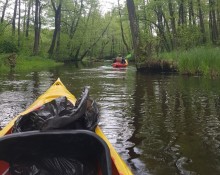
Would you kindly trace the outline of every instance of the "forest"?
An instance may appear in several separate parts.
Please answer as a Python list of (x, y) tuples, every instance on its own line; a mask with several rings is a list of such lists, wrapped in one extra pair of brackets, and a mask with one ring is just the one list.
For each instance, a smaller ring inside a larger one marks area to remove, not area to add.
[(219, 46), (220, 24), (220, 0), (121, 0), (108, 11), (104, 13), (99, 1), (100, 0), (0, 0), (0, 54), (16, 53), (21, 57), (33, 58), (38, 57), (47, 58), (58, 61), (79, 61), (85, 59), (96, 60), (111, 59), (120, 53), (126, 56), (131, 53), (135, 61), (137, 69), (153, 67), (158, 64), (164, 68), (168, 62), (168, 67), (172, 67), (183, 73), (190, 74), (206, 74), (219, 75), (218, 70), (220, 66), (219, 56), (220, 54)]

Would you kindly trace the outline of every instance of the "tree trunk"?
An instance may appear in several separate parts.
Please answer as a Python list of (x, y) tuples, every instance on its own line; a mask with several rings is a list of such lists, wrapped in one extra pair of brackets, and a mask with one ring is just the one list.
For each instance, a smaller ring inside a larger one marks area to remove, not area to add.
[(148, 1), (144, 0), (143, 1), (143, 15), (144, 29), (145, 29), (144, 33), (147, 34), (149, 32), (150, 35), (152, 35), (153, 31), (152, 33), (152, 28), (150, 23), (148, 26), (147, 19), (147, 9), (146, 9)]
[(186, 24), (186, 18), (185, 7), (184, 0), (181, 0), (179, 6), (179, 16), (178, 25), (182, 25), (181, 26), (185, 24)]
[(217, 1), (217, 26), (219, 32), (220, 29), (220, 1)]
[(103, 54), (105, 46), (109, 43), (109, 40), (108, 40), (104, 42), (102, 42), (101, 50), (100, 51), (99, 58), (102, 58), (103, 60)]
[(60, 27), (61, 23), (61, 9), (60, 7), (58, 14), (59, 14), (57, 18), (59, 18), (56, 20), (58, 20), (57, 24), (56, 28), (57, 26), (57, 37), (56, 50), (56, 54), (58, 57), (60, 50), (60, 39), (61, 25)]
[(160, 4), (159, 5), (158, 3), (157, 8), (155, 11), (157, 15), (158, 24), (159, 34), (160, 39), (161, 37), (161, 43), (162, 41), (164, 48), (165, 46), (166, 51), (170, 52), (171, 51), (170, 46), (165, 34), (165, 28), (163, 24), (163, 15), (162, 8)]
[(163, 19), (164, 20), (164, 24), (166, 27), (164, 31), (164, 34), (167, 30), (167, 34), (169, 37), (169, 42), (167, 43), (169, 47), (169, 50), (167, 51), (170, 51), (174, 49), (174, 45), (171, 32), (170, 29), (170, 27), (167, 20), (165, 15), (163, 11), (162, 13)]
[(126, 0), (127, 4), (127, 7), (129, 16), (130, 26), (132, 37), (133, 46), (134, 52), (134, 56), (136, 64), (137, 69), (139, 66), (137, 65), (141, 63), (140, 54), (140, 40), (139, 31), (139, 27), (136, 15), (135, 7), (134, 2), (133, 0)]
[[(81, 0), (80, 3), (80, 8), (77, 14), (77, 15), (74, 16), (74, 19), (72, 19), (69, 31), (68, 33), (69, 37), (69, 41), (67, 45), (67, 49), (69, 50), (69, 56), (72, 57), (74, 49), (73, 48), (72, 44), (74, 36), (79, 24), (80, 19), (81, 19), (83, 7), (83, 0)], [(78, 7), (79, 4), (77, 4), (77, 1), (75, 5)]]
[[(55, 27), (52, 40), (50, 47), (48, 51), (49, 54), (52, 55), (53, 55), (54, 50), (57, 38), (57, 36), (60, 31), (61, 19), (60, 21), (61, 17), (61, 12), (62, 0), (59, 1), (59, 4), (57, 8), (56, 9), (55, 2), (52, 0), (51, 1), (55, 14)], [(56, 48), (56, 50), (59, 50), (59, 48)], [(59, 40), (58, 43), (59, 45)]]
[(173, 5), (171, 1), (173, 0), (169, 0), (168, 7), (169, 5), (169, 11), (171, 24), (172, 32), (175, 36), (176, 34), (176, 30), (175, 19)]
[(170, 21), (172, 33), (173, 38), (172, 39), (172, 44), (173, 46), (171, 47), (175, 48), (176, 44), (176, 25), (174, 13), (173, 5), (171, 1), (172, 0), (169, 0), (168, 4), (170, 17)]
[(12, 21), (12, 35), (15, 36), (15, 24), (17, 12), (17, 0), (15, 0), (14, 11)]
[(122, 38), (122, 40), (126, 48), (128, 54), (130, 51), (128, 50), (130, 50), (127, 43), (125, 39), (123, 26), (122, 21), (121, 12), (120, 7), (119, 0), (118, 1), (118, 9), (119, 7), (118, 11), (120, 20), (120, 26)]
[(31, 4), (32, 4), (31, 0), (29, 0), (28, 5), (28, 11), (27, 15), (26, 28), (25, 36), (28, 37), (29, 35), (29, 30), (30, 18)]
[(90, 46), (85, 50), (84, 51), (80, 57), (79, 60), (82, 60), (87, 54), (88, 53), (95, 47), (98, 42), (103, 36), (107, 30), (111, 22), (110, 20), (109, 22), (98, 38), (90, 44)]
[(24, 11), (23, 22), (23, 26), (22, 29), (23, 27), (22, 33), (23, 31), (23, 35), (25, 35), (26, 24), (27, 12), (27, 1), (24, 1)]
[(195, 26), (196, 22), (195, 21), (195, 16), (194, 11), (193, 0), (189, 0), (188, 2), (189, 10), (188, 9), (189, 13), (188, 11), (189, 15), (189, 25), (191, 25)]
[(218, 38), (218, 32), (217, 23), (215, 9), (216, 4), (215, 4), (214, 0), (209, 0), (209, 8), (210, 6), (209, 15), (209, 26), (210, 30), (209, 28), (211, 35), (211, 39), (213, 44), (217, 44)]
[(75, 33), (79, 23), (81, 16), (83, 8), (83, 0), (81, 0), (80, 3), (80, 9), (78, 15), (76, 15), (76, 17), (73, 21), (72, 19), (72, 23), (69, 35), (71, 40), (72, 39), (73, 39)]
[(18, 47), (20, 47), (20, 29), (21, 31), (20, 26), (21, 12), (21, 4), (20, 0), (18, 0)]
[(4, 4), (2, 12), (1, 21), (0, 22), (3, 23), (6, 9), (8, 5), (8, 0), (6, 0), (5, 4)]
[(203, 17), (203, 14), (201, 6), (201, 1), (199, 0), (197, 0), (199, 13), (199, 17), (200, 29), (202, 35), (201, 38), (201, 42), (202, 44), (206, 43), (205, 29)]
[(34, 25), (35, 33), (34, 42), (33, 53), (34, 55), (38, 55), (39, 49), (39, 35), (40, 37), (39, 32), (39, 10), (40, 2), (39, 0), (35, 0), (35, 20)]
[(111, 40), (111, 51), (110, 55), (116, 56), (115, 55), (115, 36), (114, 35), (110, 36), (112, 37)]

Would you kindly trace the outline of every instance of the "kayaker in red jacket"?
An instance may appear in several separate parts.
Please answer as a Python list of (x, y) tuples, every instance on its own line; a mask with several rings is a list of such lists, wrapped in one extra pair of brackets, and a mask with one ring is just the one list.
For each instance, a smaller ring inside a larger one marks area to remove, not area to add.
[(120, 53), (114, 60), (113, 63), (118, 62), (123, 63), (121, 64), (125, 64), (125, 60), (121, 55)]

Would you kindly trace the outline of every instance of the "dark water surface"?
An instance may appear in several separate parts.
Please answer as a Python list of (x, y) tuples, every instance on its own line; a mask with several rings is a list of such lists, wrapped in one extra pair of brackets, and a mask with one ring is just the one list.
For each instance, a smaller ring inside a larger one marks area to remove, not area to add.
[(151, 175), (220, 175), (220, 80), (212, 80), (200, 77), (186, 77), (175, 75), (153, 75), (137, 73), (134, 66), (130, 66), (125, 69), (118, 69), (110, 67), (110, 62), (105, 63), (82, 65), (72, 65), (64, 66), (51, 70), (44, 70), (38, 72), (24, 73), (15, 72), (0, 74), (0, 126), (3, 127), (15, 116), (24, 110), (59, 77), (69, 90), (77, 97), (79, 97), (84, 86), (90, 86), (90, 96), (96, 100), (100, 106), (101, 114), (100, 125), (107, 137), (135, 174), (140, 175), (150, 174)]

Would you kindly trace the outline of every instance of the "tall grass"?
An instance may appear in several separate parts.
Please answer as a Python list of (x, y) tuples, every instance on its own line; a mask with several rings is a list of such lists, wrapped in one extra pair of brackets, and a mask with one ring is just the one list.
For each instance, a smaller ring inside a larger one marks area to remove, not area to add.
[(182, 74), (193, 74), (191, 75), (199, 74), (207, 76), (219, 76), (220, 74), (220, 48), (200, 47), (199, 48), (195, 48), (187, 51), (177, 51), (169, 53), (164, 53), (160, 55), (160, 58), (163, 59), (171, 61), (175, 61), (177, 63), (179, 72)]
[(17, 60), (17, 61), (16, 65), (15, 70), (24, 71), (30, 71), (43, 69), (57, 66), (62, 64), (64, 63), (58, 63), (53, 60), (49, 59), (36, 56), (29, 57), (19, 56)]
[[(16, 71), (32, 71), (46, 69), (52, 67), (58, 66), (63, 64), (64, 63), (60, 63), (56, 62), (53, 60), (41, 57), (35, 56), (29, 56), (31, 57), (21, 55), (17, 57), (16, 61), (16, 65), (14, 69)], [(3, 55), (4, 54), (0, 55), (0, 70), (1, 72), (10, 70), (10, 66), (4, 63), (8, 61), (6, 60), (5, 59), (6, 55), (5, 54)]]

